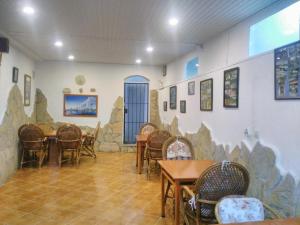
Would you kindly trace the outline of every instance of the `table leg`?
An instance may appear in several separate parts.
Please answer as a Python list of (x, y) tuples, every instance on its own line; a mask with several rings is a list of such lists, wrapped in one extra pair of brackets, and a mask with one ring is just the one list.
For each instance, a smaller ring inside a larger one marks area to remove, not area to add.
[(49, 147), (48, 156), (48, 166), (53, 167), (58, 166), (58, 155), (59, 155), (58, 151), (58, 147), (56, 141), (56, 139), (54, 138), (50, 138), (48, 139), (49, 143), (48, 149)]
[(139, 146), (139, 142), (137, 142), (136, 145), (136, 167), (138, 167), (138, 151), (139, 147), (137, 146)]
[(141, 169), (142, 171), (141, 164), (143, 159), (141, 157), (141, 143), (139, 143), (138, 146), (138, 173), (141, 174)]
[(161, 217), (165, 217), (165, 200), (164, 202), (165, 198), (165, 189), (164, 184), (165, 186), (165, 177), (163, 171), (161, 171)]
[(179, 183), (177, 182), (175, 182), (175, 225), (179, 225), (180, 223), (180, 195), (181, 187)]
[(141, 162), (141, 169), (143, 169), (144, 165), (144, 159), (145, 147), (144, 143), (142, 146), (142, 143), (140, 148)]

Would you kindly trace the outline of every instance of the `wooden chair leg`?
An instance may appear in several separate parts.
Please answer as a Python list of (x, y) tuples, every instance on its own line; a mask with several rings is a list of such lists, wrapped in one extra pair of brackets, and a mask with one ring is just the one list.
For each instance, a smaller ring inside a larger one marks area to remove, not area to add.
[(44, 160), (45, 154), (43, 150), (41, 152), (40, 150), (39, 163), (39, 168), (41, 168)]
[(59, 153), (59, 158), (58, 159), (59, 163), (59, 167), (61, 167), (62, 161), (62, 154), (63, 156), (62, 151), (60, 148)]
[(26, 150), (22, 149), (22, 154), (21, 159), (20, 168), (23, 168), (24, 158), (25, 151)]
[(165, 198), (164, 201), (166, 205), (167, 198), (171, 196), (168, 195), (169, 190), (170, 191), (171, 184), (168, 180), (167, 182), (167, 186), (165, 194)]
[(151, 179), (150, 178), (150, 174), (151, 170), (150, 165), (151, 160), (148, 158), (147, 159), (147, 180)]

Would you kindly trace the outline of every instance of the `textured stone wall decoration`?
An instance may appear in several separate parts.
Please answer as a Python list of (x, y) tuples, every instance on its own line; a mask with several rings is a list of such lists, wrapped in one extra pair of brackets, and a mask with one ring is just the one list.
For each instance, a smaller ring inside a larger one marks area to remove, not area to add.
[(122, 142), (123, 126), (123, 98), (119, 96), (114, 104), (114, 105), (109, 122), (109, 123), (105, 125), (102, 129), (100, 129), (98, 137), (96, 141), (96, 145), (95, 145), (97, 150), (104, 151), (112, 152), (121, 151)]
[(47, 109), (48, 104), (47, 103), (47, 99), (40, 89), (36, 89), (35, 100), (34, 114), (36, 117), (36, 122), (39, 123), (52, 123), (54, 122), (53, 119), (48, 112)]
[(23, 124), (29, 122), (36, 122), (33, 115), (30, 119), (25, 113), (23, 103), (23, 98), (20, 90), (17, 85), (14, 85), (9, 94), (7, 105), (7, 109), (4, 116), (2, 123), (0, 126), (0, 147), (1, 145), (0, 152), (0, 185), (2, 185), (15, 171), (17, 169), (19, 156), (18, 143), (18, 139), (17, 132), (19, 127)]

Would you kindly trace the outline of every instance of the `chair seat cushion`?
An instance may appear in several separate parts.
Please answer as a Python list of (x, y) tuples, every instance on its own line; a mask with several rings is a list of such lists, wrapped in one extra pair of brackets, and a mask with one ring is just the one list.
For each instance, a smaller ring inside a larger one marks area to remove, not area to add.
[(249, 197), (227, 197), (225, 198), (224, 198), (218, 203), (216, 207), (216, 211), (218, 218), (219, 222), (223, 224), (230, 223), (252, 222), (253, 221), (263, 221), (264, 219), (264, 211), (263, 204), (258, 199)]

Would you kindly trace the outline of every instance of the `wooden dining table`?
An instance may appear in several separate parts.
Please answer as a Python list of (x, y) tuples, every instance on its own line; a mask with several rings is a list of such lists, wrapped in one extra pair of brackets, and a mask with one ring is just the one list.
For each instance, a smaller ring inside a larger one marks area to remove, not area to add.
[(165, 218), (165, 180), (167, 180), (174, 186), (175, 202), (175, 225), (180, 225), (180, 194), (182, 185), (194, 183), (205, 170), (215, 163), (215, 161), (209, 160), (160, 160), (158, 162), (161, 167), (161, 216)]
[(147, 134), (138, 134), (140, 135), (136, 135), (136, 144), (137, 148), (136, 161), (136, 165), (138, 173), (141, 174), (142, 172), (143, 167), (144, 163), (144, 153), (148, 136)]
[(268, 220), (257, 222), (252, 222), (240, 223), (236, 223), (226, 224), (229, 225), (300, 225), (300, 218), (288, 218), (286, 219), (280, 219)]
[[(44, 131), (44, 136), (48, 138), (49, 147), (47, 148), (49, 149), (48, 154), (48, 166), (50, 167), (54, 167), (58, 166), (58, 153), (59, 155), (58, 148), (56, 138), (56, 130), (47, 130), (49, 131)], [(82, 137), (83, 139), (86, 135), (86, 132), (84, 131), (82, 131)]]

